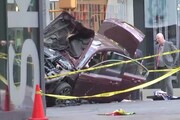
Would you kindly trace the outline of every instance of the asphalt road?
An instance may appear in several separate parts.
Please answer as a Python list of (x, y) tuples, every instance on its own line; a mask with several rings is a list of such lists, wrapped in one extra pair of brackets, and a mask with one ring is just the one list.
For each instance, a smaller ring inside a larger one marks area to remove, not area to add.
[[(118, 102), (102, 104), (83, 104), (78, 106), (58, 107), (53, 107), (47, 108), (47, 112), (46, 115), (49, 119), (50, 120), (180, 120), (180, 100), (169, 100), (165, 101), (143, 101), (123, 102)], [(127, 112), (133, 112), (137, 113), (133, 115), (119, 116), (107, 116), (99, 115), (97, 114), (113, 112), (113, 111), (119, 109), (123, 109)]]

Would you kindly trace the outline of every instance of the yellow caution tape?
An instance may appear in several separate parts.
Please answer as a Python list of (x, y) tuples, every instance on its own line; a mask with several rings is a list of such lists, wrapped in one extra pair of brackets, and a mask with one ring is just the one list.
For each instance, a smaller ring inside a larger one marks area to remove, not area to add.
[[(5, 53), (0, 52), (0, 55), (3, 56), (7, 56), (7, 54)], [(22, 54), (20, 53), (16, 53), (16, 56), (20, 56)]]
[(161, 69), (159, 70), (148, 70), (148, 72), (166, 72), (174, 69)]
[(5, 53), (0, 52), (0, 55), (3, 56), (7, 56), (7, 54)]
[(170, 70), (170, 71), (162, 76), (157, 78), (153, 80), (137, 86), (127, 89), (123, 90), (110, 92), (102, 93), (90, 96), (79, 96), (81, 97), (72, 96), (58, 95), (50, 94), (46, 94), (42, 93), (43, 95), (56, 98), (59, 99), (73, 99), (88, 98), (93, 98), (104, 97), (108, 97), (123, 93), (129, 92), (132, 91), (143, 88), (147, 87), (161, 81), (170, 76), (178, 72), (179, 70), (180, 72), (180, 67), (178, 67), (178, 68)]
[[(161, 81), (170, 76), (178, 72), (179, 70), (180, 72), (180, 67), (177, 68), (173, 70), (172, 70), (166, 74), (153, 80), (140, 85), (130, 88), (125, 90), (112, 92), (104, 93), (107, 94), (109, 95), (107, 96), (112, 96), (118, 94), (132, 91), (143, 88), (147, 87)], [(96, 94), (98, 95), (94, 95), (93, 97), (106, 97), (102, 94)]]
[(6, 85), (8, 85), (8, 81), (0, 74), (0, 81), (1, 81)]
[(75, 74), (82, 72), (86, 72), (91, 71), (98, 69), (110, 67), (118, 65), (132, 62), (140, 60), (143, 60), (155, 57), (161, 55), (159, 56), (171, 54), (175, 53), (180, 52), (180, 50), (174, 50), (176, 51), (166, 52), (161, 54), (151, 55), (153, 56), (148, 56), (144, 57), (131, 60), (123, 61), (122, 61), (115, 63), (105, 65), (96, 67), (92, 67), (85, 69), (83, 69), (75, 71), (65, 73), (61, 74), (54, 75), (46, 77), (45, 78), (45, 79), (49, 79), (50, 81), (50, 79), (59, 77), (72, 75)]
[[(161, 55), (159, 56), (171, 54), (175, 53), (180, 52), (180, 50), (174, 50), (176, 51), (166, 52), (161, 54), (151, 55), (153, 56), (148, 56), (144, 57), (131, 60), (123, 61), (115, 63), (109, 64), (103, 66), (93, 67), (85, 69), (83, 69), (75, 71), (64, 73), (59, 74), (46, 77), (44, 78), (50, 80), (53, 78), (61, 77), (63, 76), (67, 76), (75, 74), (82, 72), (86, 72), (91, 71), (98, 69), (110, 67), (118, 65), (132, 62), (140, 60), (143, 60), (155, 57)], [(8, 55), (4, 53), (0, 53), (0, 58), (5, 59), (7, 59), (6, 55)], [(166, 70), (150, 70), (147, 72), (155, 72), (164, 71)], [(15, 59), (16, 61), (20, 61), (19, 59)], [(31, 64), (33, 63), (27, 62), (30, 64)], [(21, 55), (19, 54), (18, 54), (16, 55)]]
[[(147, 87), (160, 81), (167, 77), (168, 77), (179, 71), (180, 71), (180, 67), (179, 67), (175, 69), (169, 69), (166, 71), (170, 71), (168, 73), (156, 79), (146, 83), (124, 90), (118, 91), (116, 91), (104, 93), (99, 94), (90, 96), (82, 96), (80, 97), (72, 96), (58, 95), (48, 94), (40, 93), (42, 94), (50, 97), (54, 97), (60, 99), (73, 99), (84, 98), (101, 97), (107, 97), (122, 93), (128, 92), (142, 88)], [(133, 62), (135, 61), (147, 59), (155, 57), (159, 55), (164, 55), (171, 54), (175, 53), (180, 52), (180, 50), (176, 50), (174, 51), (168, 52), (160, 54), (152, 55), (153, 56), (148, 56), (141, 58), (125, 61), (123, 61), (115, 63), (102, 66), (95, 67), (93, 68), (89, 68), (81, 70), (70, 72), (63, 74), (58, 74), (60, 75), (45, 77), (48, 78), (54, 78), (56, 77), (69, 75), (76, 74), (81, 72), (85, 72), (95, 70), (97, 69), (109, 67), (121, 64)], [(0, 74), (0, 79), (3, 83), (7, 85), (8, 83), (6, 79), (1, 75)], [(4, 58), (8, 59), (5, 56), (5, 54), (0, 53), (0, 57), (1, 55), (4, 56), (0, 58)], [(158, 71), (156, 70), (152, 70), (152, 72), (154, 71)]]
[[(8, 85), (8, 81), (5, 77), (0, 74), (0, 81), (1, 81), (6, 85)], [(19, 82), (13, 84), (18, 85), (21, 83)]]
[[(0, 59), (4, 59), (7, 60), (7, 57), (2, 55), (2, 57), (0, 54)], [(20, 59), (16, 59), (15, 58), (16, 62), (21, 62), (21, 60)], [(28, 64), (32, 64), (32, 62), (27, 62)]]

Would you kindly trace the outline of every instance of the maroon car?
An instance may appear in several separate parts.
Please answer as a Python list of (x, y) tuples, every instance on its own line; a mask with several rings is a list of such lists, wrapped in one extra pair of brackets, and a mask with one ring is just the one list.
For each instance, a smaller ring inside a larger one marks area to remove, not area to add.
[[(61, 67), (59, 74), (64, 71), (68, 72), (72, 71), (76, 71), (89, 68), (94, 67), (102, 66), (115, 63), (122, 61), (132, 60), (132, 58), (140, 42), (143, 40), (144, 36), (139, 30), (125, 22), (118, 19), (108, 19), (104, 21), (100, 28), (98, 32), (94, 34), (94, 31), (84, 27), (82, 24), (75, 20), (75, 18), (66, 12), (63, 12), (60, 16), (55, 19), (51, 24), (46, 27), (45, 32), (45, 45), (46, 47), (55, 51), (62, 56), (64, 60), (69, 67)], [(141, 84), (145, 82), (148, 75), (148, 71), (142, 64), (136, 61), (129, 63), (116, 65), (114, 66), (87, 71), (65, 76), (54, 82), (48, 82), (46, 85), (46, 93), (57, 94), (61, 95), (84, 96), (94, 95), (97, 94), (114, 91), (127, 89)], [(121, 101), (125, 98), (130, 95), (130, 92), (126, 93), (120, 94), (110, 97), (96, 98), (90, 98), (86, 100), (96, 102), (102, 102)], [(48, 98), (47, 101), (49, 105), (59, 104), (62, 100), (52, 98)], [(62, 66), (62, 61), (58, 63), (59, 59), (56, 63)], [(51, 81), (49, 78), (47, 81)]]

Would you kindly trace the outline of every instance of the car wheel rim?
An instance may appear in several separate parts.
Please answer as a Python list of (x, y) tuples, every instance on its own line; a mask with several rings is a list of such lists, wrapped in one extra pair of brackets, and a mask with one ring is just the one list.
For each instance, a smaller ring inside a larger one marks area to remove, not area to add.
[(59, 95), (70, 95), (71, 91), (71, 89), (70, 88), (66, 88), (64, 89), (61, 91), (60, 91)]
[[(71, 89), (69, 88), (64, 88), (64, 89), (60, 91), (58, 95), (70, 95), (71, 91)], [(56, 105), (65, 105), (69, 100), (56, 99), (55, 102)]]

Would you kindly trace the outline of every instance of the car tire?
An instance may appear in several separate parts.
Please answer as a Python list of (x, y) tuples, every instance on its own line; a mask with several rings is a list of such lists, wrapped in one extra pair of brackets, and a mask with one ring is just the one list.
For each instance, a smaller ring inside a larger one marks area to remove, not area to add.
[[(62, 83), (58, 83), (60, 84), (57, 86), (52, 94), (57, 95), (70, 95), (72, 92), (72, 88), (69, 84), (65, 82), (60, 82)], [(51, 107), (57, 105), (61, 105), (61, 107), (64, 103), (65, 105), (66, 100), (63, 100), (57, 99), (53, 97), (47, 97), (46, 101), (47, 103), (47, 107)]]
[[(72, 91), (72, 87), (67, 83), (65, 82), (61, 82), (63, 83), (60, 83), (58, 87), (55, 89), (54, 93), (57, 95), (71, 95)], [(67, 101), (68, 100), (65, 100), (55, 99), (54, 104), (57, 105), (61, 105), (59, 106), (64, 105), (65, 105)]]
[(59, 84), (55, 90), (55, 92), (53, 93), (60, 95), (70, 95), (72, 92), (72, 88), (68, 83), (64, 82), (63, 82)]

